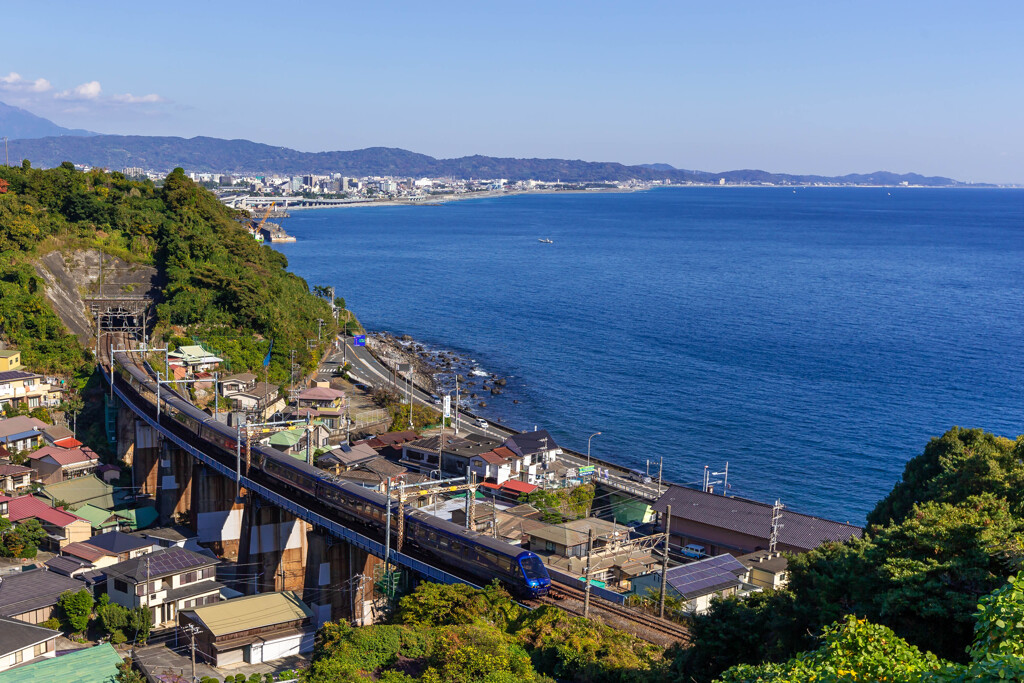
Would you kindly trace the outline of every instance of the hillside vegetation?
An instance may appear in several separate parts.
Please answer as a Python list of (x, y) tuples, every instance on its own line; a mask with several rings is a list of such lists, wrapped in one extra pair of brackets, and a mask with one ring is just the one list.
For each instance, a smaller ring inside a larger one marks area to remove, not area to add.
[(77, 172), (69, 162), (48, 170), (35, 169), (26, 161), (19, 167), (0, 167), (0, 336), (23, 350), (24, 363), (33, 370), (69, 373), (88, 371), (90, 358), (49, 307), (43, 295), (43, 284), (30, 265), (42, 254), (57, 249), (96, 248), (130, 261), (156, 265), (163, 282), (163, 299), (157, 307), (156, 338), (163, 337), (178, 345), (200, 340), (226, 357), (234, 371), (259, 368), (271, 341), (275, 339), (270, 378), (282, 381), (289, 375), (290, 349), (296, 349), (296, 361), (308, 366), (317, 361), (317, 351), (308, 348), (308, 340), (318, 340), (318, 318), (324, 321), (322, 339), (333, 340), (335, 326), (328, 303), (310, 293), (307, 282), (287, 271), (286, 257), (252, 239), (237, 220), (238, 216), (176, 169), (160, 187), (149, 181), (128, 180), (119, 173)]

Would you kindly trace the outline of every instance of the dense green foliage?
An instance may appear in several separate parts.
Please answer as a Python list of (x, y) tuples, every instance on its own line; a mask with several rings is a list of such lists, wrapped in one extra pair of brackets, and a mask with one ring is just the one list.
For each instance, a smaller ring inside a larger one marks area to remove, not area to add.
[(939, 683), (998, 680), (1022, 680), (1024, 676), (1024, 573), (1018, 573), (999, 588), (981, 598), (974, 614), (973, 642), (967, 651), (969, 659), (964, 665), (941, 660), (932, 654), (909, 644), (890, 629), (850, 615), (825, 628), (818, 648), (798, 655), (786, 662), (734, 666), (721, 677), (722, 683), (789, 683), (875, 681)]
[(58, 605), (67, 625), (72, 632), (81, 633), (85, 631), (89, 624), (93, 609), (94, 599), (90, 591), (84, 588), (76, 592), (67, 591), (60, 596)]
[(105, 635), (109, 636), (112, 643), (117, 644), (123, 643), (129, 640), (144, 644), (147, 640), (152, 626), (152, 617), (147, 608), (141, 607), (129, 609), (115, 603), (111, 603), (108, 595), (104, 593), (100, 598), (95, 610), (98, 621)]
[(965, 661), (975, 622), (972, 614), (979, 599), (1002, 584), (1005, 568), (1020, 552), (1024, 521), (1021, 510), (1024, 440), (1010, 441), (976, 430), (952, 429), (940, 438), (931, 440), (923, 455), (909, 462), (902, 480), (871, 514), (872, 523), (862, 539), (840, 544), (828, 544), (790, 559), (790, 582), (787, 590), (767, 592), (745, 600), (729, 599), (715, 603), (711, 611), (692, 620), (696, 646), (678, 656), (676, 666), (681, 675), (707, 681), (731, 665), (767, 661), (781, 662), (813, 646), (813, 640), (827, 627), (853, 614), (890, 629), (914, 646), (953, 661)]
[(318, 319), (324, 320), (321, 337), (325, 344), (334, 337), (335, 325), (328, 302), (311, 294), (304, 280), (286, 271), (287, 261), (281, 254), (256, 242), (238, 222), (238, 216), (176, 169), (161, 187), (101, 171), (77, 172), (69, 162), (50, 170), (33, 169), (27, 161), (20, 167), (0, 167), (0, 179), (7, 183), (7, 191), (0, 195), (0, 334), (23, 352), (23, 363), (32, 370), (76, 373), (88, 368), (88, 355), (64, 328), (43, 297), (43, 283), (31, 265), (36, 257), (55, 249), (96, 248), (125, 260), (156, 265), (164, 282), (163, 300), (157, 308), (159, 330), (175, 344), (191, 344), (197, 338), (229, 359), (233, 370), (260, 369), (271, 339), (275, 342), (269, 376), (281, 382), (290, 374), (290, 350), (296, 349), (296, 361), (309, 368), (319, 360), (307, 342), (318, 339)]
[(543, 521), (556, 524), (589, 516), (595, 493), (595, 486), (591, 484), (585, 484), (569, 489), (550, 490), (541, 488), (519, 497), (519, 502), (529, 504), (541, 511)]
[(381, 680), (390, 682), (469, 683), (483, 682), (496, 683), (572, 681), (642, 682), (664, 680), (665, 669), (659, 649), (629, 635), (549, 607), (529, 612), (515, 603), (500, 587), (492, 586), (483, 590), (436, 584), (423, 584), (412, 594), (402, 598), (390, 624), (354, 628), (342, 623), (329, 623), (319, 631), (312, 664), (303, 676), (309, 683)]
[(31, 518), (17, 524), (12, 524), (8, 519), (0, 517), (0, 557), (32, 559), (36, 557), (39, 546), (47, 536), (46, 532), (39, 521)]

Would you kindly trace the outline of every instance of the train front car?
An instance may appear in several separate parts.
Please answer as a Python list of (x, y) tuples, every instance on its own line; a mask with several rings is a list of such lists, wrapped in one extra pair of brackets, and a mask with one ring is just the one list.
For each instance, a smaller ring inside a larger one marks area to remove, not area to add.
[(532, 552), (526, 551), (518, 555), (516, 559), (522, 575), (526, 590), (530, 597), (534, 598), (546, 595), (550, 589), (551, 580), (546, 568), (538, 556)]

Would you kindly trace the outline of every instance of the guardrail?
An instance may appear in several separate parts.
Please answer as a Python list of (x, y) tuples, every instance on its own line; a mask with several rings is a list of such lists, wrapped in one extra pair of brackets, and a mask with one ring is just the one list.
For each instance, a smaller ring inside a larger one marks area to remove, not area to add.
[[(240, 478), (243, 486), (269, 502), (326, 531), (373, 555), (383, 558), (385, 551), (384, 544), (369, 538), (306, 508), (244, 476)], [(162, 426), (125, 394), (115, 381), (114, 392), (135, 414), (166, 438), (207, 466), (230, 479), (235, 479), (236, 474), (234, 470), (196, 448)], [(475, 584), (404, 554), (392, 551), (390, 560), (433, 581), (446, 584), (462, 583), (475, 587), (480, 587)]]

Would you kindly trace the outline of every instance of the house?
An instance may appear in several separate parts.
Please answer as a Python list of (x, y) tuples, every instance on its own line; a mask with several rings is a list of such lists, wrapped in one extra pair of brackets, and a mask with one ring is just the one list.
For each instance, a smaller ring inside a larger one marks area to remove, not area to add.
[(0, 464), (0, 492), (10, 493), (19, 492), (28, 487), (31, 483), (31, 476), (33, 472), (31, 468), (22, 465)]
[(455, 476), (465, 476), (471, 457), (482, 454), (502, 445), (498, 440), (472, 434), (462, 437), (446, 434), (441, 434), (403, 443), (401, 461), (403, 465), (420, 472), (427, 472), (440, 470), (445, 474)]
[(47, 426), (43, 431), (43, 438), (46, 443), (52, 446), (56, 446), (62, 448), (76, 448), (82, 446), (82, 442), (78, 441), (71, 430), (63, 426), (58, 426)]
[(61, 399), (62, 389), (58, 386), (51, 386), (41, 375), (21, 370), (0, 372), (0, 410), (8, 406), (19, 406), (24, 405), (31, 409), (39, 407), (50, 407), (58, 405)]
[(339, 474), (338, 477), (365, 487), (377, 490), (384, 493), (386, 489), (386, 482), (390, 480), (393, 484), (407, 472), (406, 468), (378, 456), (373, 459), (361, 463), (357, 466)]
[(195, 626), (198, 630), (195, 639), (196, 653), (215, 667), (222, 667), (245, 663), (255, 664), (312, 651), (316, 629), (312, 610), (300, 600), (296, 592), (286, 591), (240, 597), (179, 612), (179, 627)]
[(56, 653), (56, 639), (61, 635), (60, 631), (45, 628), (14, 619), (0, 618), (0, 673), (40, 658), (53, 658)]
[(94, 473), (89, 475), (47, 485), (40, 490), (39, 494), (52, 502), (57, 501), (64, 501), (68, 506), (73, 508), (88, 503), (107, 509), (114, 509), (116, 500), (113, 487), (99, 479)]
[(345, 393), (342, 391), (325, 387), (314, 386), (307, 389), (300, 393), (296, 398), (300, 410), (303, 408), (312, 408), (317, 409), (332, 408), (336, 409), (340, 408), (344, 405)]
[(92, 534), (90, 523), (83, 518), (59, 508), (53, 508), (45, 501), (33, 495), (27, 495), (11, 499), (8, 503), (8, 518), (13, 522), (19, 522), (30, 518), (38, 520), (47, 533), (46, 546), (54, 550), (58, 550), (73, 542), (88, 540)]
[(0, 494), (0, 517), (7, 517), (9, 512), (9, 503), (12, 499), (11, 497)]
[(96, 474), (101, 477), (103, 481), (109, 484), (115, 483), (120, 477), (122, 469), (118, 466), (113, 464), (103, 464), (96, 468)]
[(546, 524), (541, 527), (536, 527), (525, 532), (529, 542), (529, 550), (541, 555), (568, 557), (578, 557), (587, 555), (588, 534), (560, 525)]
[(553, 483), (556, 479), (556, 473), (551, 470), (558, 458), (563, 452), (549, 433), (545, 429), (519, 434), (508, 437), (502, 445), (513, 452), (520, 460), (520, 471), (519, 478), (528, 483), (542, 485), (546, 483)]
[[(705, 555), (714, 555), (726, 552), (737, 556), (768, 548), (772, 527), (773, 506), (751, 500), (720, 495), (673, 485), (651, 506), (662, 517), (662, 529), (667, 505), (672, 506), (671, 543), (678, 546), (693, 545), (701, 546)], [(827, 542), (841, 542), (853, 537), (861, 537), (863, 532), (860, 527), (782, 509), (776, 549), (785, 552), (798, 553), (807, 551)]]
[(72, 651), (59, 657), (48, 658), (8, 671), (0, 673), (0, 683), (41, 683), (48, 682), (73, 683), (110, 683), (116, 679), (122, 658), (108, 642)]
[(45, 561), (44, 565), (48, 571), (54, 572), (69, 577), (82, 579), (84, 574), (97, 568), (91, 562), (69, 555), (57, 555)]
[(767, 589), (778, 589), (784, 587), (788, 582), (788, 559), (779, 552), (770, 552), (766, 550), (762, 550), (741, 556), (737, 559), (746, 566), (749, 572), (747, 581), (752, 585)]
[(75, 514), (89, 522), (94, 535), (101, 534), (121, 529), (127, 526), (128, 520), (119, 514), (111, 511), (88, 504), (84, 504), (75, 509)]
[(176, 547), (185, 547), (190, 538), (194, 540), (196, 536), (187, 536), (177, 529), (166, 527), (159, 528), (150, 528), (132, 533), (132, 536), (151, 542), (152, 544), (161, 548)]
[(86, 476), (96, 471), (99, 466), (99, 459), (95, 452), (86, 447), (66, 448), (55, 446), (46, 446), (27, 455), (31, 467), (37, 472), (36, 479), (45, 485), (54, 484), (68, 480)]
[[(707, 558), (691, 563), (669, 568), (667, 572), (666, 592), (684, 601), (684, 610), (695, 615), (708, 611), (712, 599), (749, 592), (749, 587), (746, 583), (747, 568), (734, 557), (728, 554), (724, 554)], [(632, 589), (635, 594), (641, 596), (651, 595), (650, 590), (660, 594), (661, 578), (661, 570), (632, 579)]]
[(168, 353), (167, 356), (169, 364), (186, 368), (192, 372), (208, 371), (214, 369), (223, 359), (207, 351), (200, 345), (186, 345)]
[(252, 388), (255, 384), (257, 380), (256, 374), (248, 373), (238, 373), (221, 379), (219, 390), (222, 396), (225, 396)]
[[(8, 451), (13, 453), (38, 448), (42, 439), (43, 430), (48, 426), (38, 419), (26, 416), (18, 416), (0, 420), (0, 444), (4, 445)], [(0, 410), (2, 410), (2, 403), (0, 403)]]
[(9, 349), (2, 349), (0, 352), (0, 372), (6, 372), (20, 370), (21, 368), (21, 358), (19, 350)]
[[(523, 505), (503, 510), (496, 509), (493, 504), (477, 502), (473, 507), (473, 521), (472, 528), (476, 531), (493, 534), (497, 537), (513, 545), (528, 546), (529, 542), (529, 531), (546, 527), (547, 524), (522, 512), (527, 509), (538, 512), (530, 506)], [(466, 524), (466, 511), (464, 506), (451, 512), (451, 521), (458, 526), (465, 528)], [(495, 532), (491, 529), (494, 525), (498, 526)]]
[(264, 441), (273, 448), (284, 453), (298, 456), (305, 461), (307, 448), (307, 440), (309, 440), (309, 448), (311, 453), (327, 446), (331, 432), (324, 424), (315, 423), (308, 427), (304, 426), (290, 429), (285, 429), (277, 432)]
[(133, 558), (105, 568), (107, 592), (110, 596), (111, 601), (130, 609), (141, 606), (149, 607), (156, 628), (177, 624), (179, 611), (219, 601), (223, 585), (215, 580), (218, 560), (183, 548), (171, 547)]
[(336, 474), (352, 469), (360, 464), (379, 457), (377, 451), (366, 443), (358, 443), (350, 446), (343, 444), (336, 447), (329, 452), (320, 456), (316, 461), (316, 465), (322, 469), (328, 470)]
[(69, 590), (76, 592), (87, 586), (84, 582), (67, 576), (41, 569), (5, 575), (0, 582), (0, 617), (8, 617), (32, 624), (39, 624), (54, 616), (54, 610), (62, 593)]
[(275, 414), (285, 408), (285, 400), (279, 396), (279, 387), (267, 383), (257, 382), (249, 388), (225, 395), (233, 404), (235, 410), (253, 414), (261, 421), (266, 421)]
[(62, 555), (74, 557), (90, 563), (96, 568), (108, 567), (118, 563), (137, 558), (152, 552), (157, 548), (157, 544), (147, 539), (118, 531), (110, 531), (92, 537), (86, 541), (68, 545), (60, 551)]
[(478, 481), (486, 481), (500, 485), (511, 479), (518, 477), (521, 460), (514, 452), (505, 447), (499, 447), (469, 458), (469, 466), (472, 473), (476, 474)]
[(500, 485), (484, 481), (481, 488), (487, 493), (497, 498), (511, 502), (517, 502), (521, 496), (531, 493), (539, 488), (536, 484), (529, 484), (516, 479), (509, 479)]

